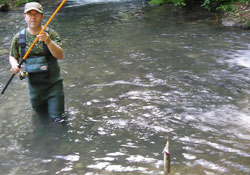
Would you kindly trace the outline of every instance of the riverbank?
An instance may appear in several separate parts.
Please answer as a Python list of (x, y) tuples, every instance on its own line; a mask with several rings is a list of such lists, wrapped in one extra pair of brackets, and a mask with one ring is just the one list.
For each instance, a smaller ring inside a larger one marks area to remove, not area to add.
[[(220, 20), (222, 24), (223, 25), (227, 27), (240, 27), (246, 29), (250, 29), (250, 4), (240, 3), (235, 3), (232, 10), (224, 12), (216, 12), (220, 14), (221, 20)], [(14, 9), (23, 5), (28, 0), (18, 0), (20, 1), (14, 0), (7, 0), (9, 1), (4, 0), (0, 0), (0, 11), (4, 12), (8, 12), (10, 9)], [(48, 6), (52, 5), (56, 5), (61, 2), (60, 1), (60, 0), (51, 1), (49, 0), (43, 0), (43, 5), (47, 5)], [(33, 1), (35, 0), (31, 0), (29, 1)]]
[(233, 27), (241, 27), (246, 29), (250, 29), (250, 4), (235, 3), (234, 7), (235, 8), (231, 11), (226, 12), (223, 14), (222, 23), (224, 26)]
[(30, 1), (33, 1), (31, 0), (0, 0), (0, 11), (5, 12), (7, 12), (11, 9), (21, 6), (21, 5), (26, 3)]
[(7, 12), (11, 10), (11, 9), (15, 9), (20, 7), (24, 5), (24, 4), (28, 2), (32, 2), (34, 1), (39, 2), (46, 6), (57, 5), (62, 1), (58, 0), (52, 0), (54, 1), (48, 0), (43, 0), (41, 3), (40, 0), (0, 0), (0, 12)]
[[(250, 29), (250, 3), (243, 3), (236, 2), (227, 6), (223, 11), (222, 8), (219, 10), (215, 7), (214, 8), (209, 10), (203, 7), (200, 2), (192, 2), (192, 3), (182, 6), (185, 10), (187, 14), (194, 13), (198, 13), (205, 14), (209, 16), (216, 16), (216, 21), (221, 23), (223, 26), (230, 27), (238, 27), (246, 29)], [(155, 0), (153, 4), (149, 2), (148, 4), (153, 7), (154, 6), (163, 5), (164, 3), (160, 0)], [(197, 16), (201, 17), (200, 14)]]

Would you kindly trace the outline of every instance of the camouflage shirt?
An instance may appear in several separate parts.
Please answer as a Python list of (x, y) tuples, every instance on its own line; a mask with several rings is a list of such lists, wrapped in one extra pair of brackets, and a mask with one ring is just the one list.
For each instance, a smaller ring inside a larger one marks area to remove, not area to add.
[[(18, 59), (19, 61), (21, 58), (21, 53), (20, 36), (20, 32), (18, 32), (14, 37), (11, 44), (10, 55)], [(38, 41), (33, 48), (30, 53), (29, 56), (30, 57), (38, 55), (43, 55), (44, 53), (43, 42), (39, 41)], [(55, 42), (56, 44), (60, 46), (62, 45), (60, 36), (58, 34), (56, 31), (50, 28), (48, 32), (47, 32), (49, 35), (51, 40)], [(30, 34), (26, 29), (26, 47), (25, 51), (27, 52), (27, 51), (33, 42), (36, 38), (36, 35), (34, 35)]]

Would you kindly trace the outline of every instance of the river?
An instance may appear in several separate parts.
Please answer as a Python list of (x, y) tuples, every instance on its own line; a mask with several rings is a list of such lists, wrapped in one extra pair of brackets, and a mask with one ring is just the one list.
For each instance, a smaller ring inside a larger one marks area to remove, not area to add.
[[(171, 175), (245, 175), (250, 173), (250, 44), (249, 31), (236, 28), (227, 28), (220, 25), (215, 16), (187, 12), (169, 5), (164, 6), (148, 7), (138, 0), (70, 0), (51, 23), (50, 27), (56, 29), (63, 39), (63, 47), (65, 51), (65, 58), (60, 62), (64, 83), (66, 98), (66, 108), (68, 112), (68, 120), (66, 124), (53, 123), (45, 119), (37, 117), (32, 111), (28, 95), (26, 82), (15, 78), (5, 93), (0, 98), (0, 170), (2, 175), (31, 175), (35, 174), (84, 175), (158, 175), (163, 174), (163, 158), (162, 151), (166, 141), (166, 135), (170, 137)], [(11, 39), (25, 24), (22, 15), (22, 8), (8, 13), (0, 13), (0, 90), (4, 87), (11, 75), (9, 71), (8, 55)], [(45, 22), (57, 7), (48, 6)]]

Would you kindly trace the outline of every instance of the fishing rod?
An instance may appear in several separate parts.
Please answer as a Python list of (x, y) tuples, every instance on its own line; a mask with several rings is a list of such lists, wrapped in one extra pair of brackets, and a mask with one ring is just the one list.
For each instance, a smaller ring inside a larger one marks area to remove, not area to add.
[[(52, 15), (47, 22), (43, 27), (39, 34), (40, 36), (42, 33), (47, 27), (58, 12), (62, 7), (65, 4), (66, 0), (63, 0), (61, 3)], [(38, 37), (35, 38), (37, 39), (35, 39), (26, 53), (23, 57), (21, 61), (18, 66), (19, 70), (21, 67), (21, 66), (23, 63), (27, 58), (33, 48), (38, 40)], [(13, 73), (11, 77), (1, 92), (1, 94), (4, 94), (5, 91), (9, 85), (16, 74)]]

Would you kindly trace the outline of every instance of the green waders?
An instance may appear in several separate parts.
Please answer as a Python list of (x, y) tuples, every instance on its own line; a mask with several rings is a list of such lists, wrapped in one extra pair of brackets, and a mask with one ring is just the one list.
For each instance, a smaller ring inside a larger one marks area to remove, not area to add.
[[(64, 112), (64, 101), (63, 80), (60, 74), (60, 70), (57, 59), (52, 56), (49, 51), (46, 45), (43, 42), (44, 52), (42, 53), (36, 53), (28, 57), (25, 61), (24, 69), (28, 72), (28, 79), (27, 79), (30, 98), (31, 103), (32, 107), (36, 112), (41, 113), (48, 113), (49, 117), (55, 120), (60, 120), (63, 116)], [(26, 41), (26, 31), (25, 29), (20, 32), (20, 41), (22, 57), (25, 53)]]
[(30, 99), (32, 107), (36, 112), (41, 113), (48, 113), (49, 117), (55, 120), (62, 118), (64, 113), (64, 98), (63, 85), (62, 81), (60, 81), (56, 83), (49, 87), (44, 86), (42, 87), (37, 87), (35, 88), (29, 85), (29, 89)]

